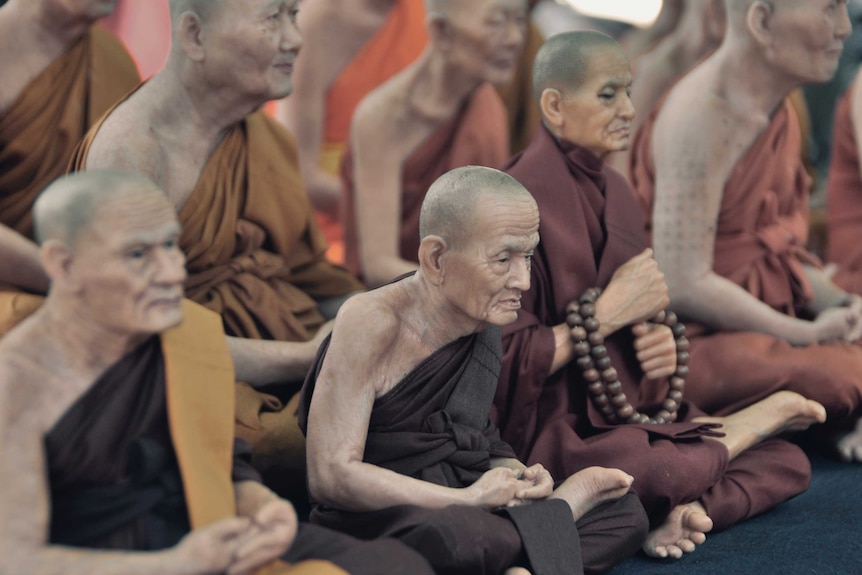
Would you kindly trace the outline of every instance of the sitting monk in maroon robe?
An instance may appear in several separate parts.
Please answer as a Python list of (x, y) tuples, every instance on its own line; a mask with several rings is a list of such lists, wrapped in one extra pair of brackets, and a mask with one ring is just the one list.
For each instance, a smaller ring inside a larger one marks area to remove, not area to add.
[(340, 312), (331, 338), (325, 342), (304, 388), (299, 418), (308, 435), (309, 488), (315, 502), (311, 520), (361, 537), (393, 535), (425, 555), (439, 574), (518, 573), (517, 566), (538, 574), (582, 573), (602, 572), (636, 551), (646, 535), (646, 517), (640, 504), (630, 491), (631, 477), (616, 469), (590, 468), (565, 479), (555, 490), (553, 479), (541, 465), (524, 466), (488, 420), (502, 360), (499, 326), (515, 320), (519, 293), (529, 287), (529, 258), (538, 240), (538, 210), (528, 192), (510, 177), (491, 168), (465, 167), (443, 175), (427, 193), (421, 212), (420, 269), (411, 275), (349, 301)]
[[(346, 572), (320, 559), (330, 559), (351, 573), (432, 573), (422, 558), (394, 541), (360, 542), (314, 525), (298, 525), (292, 506), (261, 485), (256, 472), (244, 458), (250, 454), (245, 443), (233, 440), (234, 372), (219, 316), (182, 298), (185, 260), (176, 243), (181, 230), (173, 206), (149, 180), (128, 173), (95, 171), (62, 179), (48, 188), (35, 204), (35, 226), (52, 289), (43, 307), (0, 341), (0, 533), (0, 573), (182, 574), (242, 573), (341, 574)], [(319, 559), (292, 567), (287, 562)]]
[[(279, 399), (244, 385), (238, 385), (237, 433), (252, 445), (257, 467), (301, 468), (304, 464), (304, 440), (294, 417), (298, 389), (342, 300), (363, 287), (346, 269), (331, 264), (325, 257), (326, 246), (300, 177), (295, 139), (282, 126), (257, 109), (267, 101), (287, 95), (292, 88), (290, 65), (302, 45), (296, 22), (296, 0), (254, 0), (253, 5), (268, 12), (267, 44), (254, 32), (259, 14), (242, 3), (204, 0), (171, 0), (174, 43), (166, 68), (107, 113), (80, 143), (71, 169), (125, 169), (146, 175), (160, 186), (174, 203), (184, 228), (179, 244), (188, 259), (187, 297), (222, 315), (235, 360), (258, 366), (254, 383), (280, 384), (282, 399), (295, 398), (286, 407)], [(239, 55), (246, 53), (254, 54), (254, 66)]]
[(524, 41), (527, 0), (474, 0), (468, 3), (445, 0), (426, 0), (429, 45), (418, 60), (370, 93), (357, 107), (351, 126), (348, 152), (343, 164), (346, 202), (344, 213), (345, 261), (348, 268), (372, 286), (380, 285), (416, 269), (419, 238), (419, 214), (424, 195), (434, 181), (445, 172), (464, 165), (500, 166), (509, 156), (509, 131), (505, 106), (492, 84), (507, 84), (513, 76)]
[[(693, 550), (710, 528), (722, 529), (762, 512), (807, 489), (811, 467), (799, 447), (771, 437), (789, 428), (803, 428), (825, 417), (822, 406), (791, 392), (779, 393), (728, 417), (709, 419), (682, 398), (678, 377), (686, 375), (684, 361), (678, 366), (673, 334), (668, 327), (649, 320), (669, 303), (663, 277), (646, 247), (642, 213), (624, 177), (604, 163), (605, 156), (628, 145), (630, 124), (634, 114), (629, 95), (632, 78), (624, 51), (613, 39), (596, 32), (572, 32), (551, 37), (536, 57), (534, 82), (545, 125), (529, 148), (513, 159), (506, 170), (534, 193), (541, 215), (541, 242), (532, 261), (532, 289), (523, 294), (517, 322), (504, 328), (505, 361), (495, 402), (496, 418), (503, 437), (527, 463), (543, 463), (553, 475), (565, 476), (590, 465), (616, 466), (635, 477), (633, 488), (641, 499), (655, 528), (643, 549), (652, 556), (677, 556)], [(599, 298), (578, 312), (595, 316), (578, 320), (587, 328), (568, 325), (569, 304), (596, 286), (605, 289)], [(634, 410), (654, 417), (656, 424), (635, 416)], [(604, 382), (608, 390), (599, 396), (593, 390)], [(718, 430), (705, 425), (706, 421), (723, 424)]]
[(0, 9), (0, 159), (0, 283), (14, 286), (14, 290), (0, 290), (0, 336), (42, 301), (40, 297), (16, 291), (22, 289), (43, 294), (47, 288), (47, 279), (39, 263), (38, 248), (33, 242), (31, 207), (38, 193), (64, 172), (77, 142), (104, 112), (140, 82), (134, 62), (120, 42), (94, 23), (113, 10), (112, 2), (90, 0), (71, 3), (59, 0), (13, 0)]
[[(804, 83), (827, 81), (836, 71), (843, 40), (851, 30), (845, 4), (836, 5), (826, 14), (816, 2), (781, 2), (772, 7), (755, 0), (735, 0), (728, 5), (728, 33), (719, 49), (685, 76), (669, 92), (664, 102), (645, 122), (634, 143), (632, 180), (650, 225), (657, 261), (667, 275), (673, 309), (692, 322), (690, 400), (708, 413), (727, 414), (782, 389), (793, 390), (824, 405), (828, 413), (830, 440), (844, 459), (862, 462), (862, 305), (862, 297), (848, 293), (833, 283), (814, 255), (807, 251), (810, 179), (800, 158), (800, 128), (787, 94)], [(764, 30), (754, 24), (765, 18), (769, 47), (762, 43)], [(743, 73), (727, 71), (746, 61)], [(805, 40), (810, 33), (819, 38), (814, 44)], [(795, 55), (776, 60), (775, 53)], [(797, 30), (795, 22), (806, 24)]]

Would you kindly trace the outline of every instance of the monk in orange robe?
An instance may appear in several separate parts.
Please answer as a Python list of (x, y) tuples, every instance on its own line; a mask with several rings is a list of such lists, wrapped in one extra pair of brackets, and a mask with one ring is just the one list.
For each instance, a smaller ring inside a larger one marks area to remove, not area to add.
[(769, 5), (753, 0), (728, 0), (728, 32), (720, 48), (683, 78), (669, 93), (663, 105), (644, 123), (633, 152), (633, 181), (647, 215), (657, 260), (667, 279), (672, 305), (692, 326), (689, 398), (706, 412), (727, 413), (782, 389), (793, 390), (825, 406), (831, 426), (849, 428), (835, 436), (836, 446), (846, 460), (862, 460), (862, 427), (859, 418), (862, 405), (862, 345), (862, 298), (849, 294), (834, 284), (806, 248), (810, 180), (800, 158), (800, 129), (787, 94), (804, 82), (825, 81), (834, 74), (850, 26), (845, 3), (827, 11), (814, 2), (786, 2)]
[(291, 96), (279, 102), (277, 116), (298, 138), (301, 171), (310, 197), (318, 215), (318, 221), (329, 245), (328, 256), (333, 261), (344, 262), (344, 250), (339, 210), (342, 186), (340, 176), (351, 120), (358, 104), (366, 95), (417, 59), (427, 45), (424, 0), (392, 0), (372, 3), (331, 0), (318, 0), (304, 5), (299, 16), (299, 24), (306, 38), (305, 47), (296, 62), (295, 78), (297, 87)]
[(0, 342), (0, 395), (5, 409), (0, 414), (0, 479), (5, 487), (0, 494), (0, 570), (4, 573), (139, 573), (192, 574), (232, 573), (345, 575), (345, 571), (320, 559), (329, 559), (352, 573), (432, 573), (423, 559), (394, 541), (360, 542), (315, 526), (299, 524), (292, 506), (261, 485), (259, 477), (247, 461), (248, 448), (233, 436), (234, 371), (218, 315), (183, 299), (184, 257), (176, 241), (181, 229), (173, 206), (149, 180), (129, 173), (96, 171), (64, 178), (47, 189), (33, 207), (44, 266), (51, 279), (51, 292), (42, 308)]
[(858, 75), (837, 104), (833, 126), (833, 141), (827, 191), (828, 229), (828, 260), (838, 266), (832, 278), (835, 283), (851, 293), (862, 294), (862, 210), (862, 170), (860, 166), (860, 148), (858, 144), (862, 122), (862, 98), (859, 90), (862, 74)]
[(468, 164), (497, 167), (508, 157), (509, 145), (505, 109), (492, 84), (507, 84), (511, 79), (524, 40), (527, 0), (480, 0), (468, 3), (429, 0), (427, 23), (431, 44), (416, 62), (368, 95), (357, 108), (351, 128), (350, 147), (344, 166), (346, 192), (345, 227), (346, 262), (349, 269), (376, 286), (417, 268), (418, 220), (420, 206), (429, 185), (444, 172)]
[[(32, 242), (31, 208), (37, 194), (50, 182), (64, 172), (76, 144), (95, 120), (139, 82), (135, 65), (120, 43), (105, 31), (93, 25), (97, 19), (111, 12), (111, 3), (92, 1), (70, 3), (57, 0), (12, 0), (0, 9), (0, 68), (3, 72), (0, 84), (0, 263), (0, 283), (39, 293), (47, 291), (47, 279), (39, 263), (38, 250)], [(41, 300), (21, 293), (0, 291), (0, 335), (20, 318), (22, 310), (29, 310)]]
[[(187, 297), (222, 315), (235, 362), (256, 366), (252, 384), (296, 382), (297, 390), (342, 300), (362, 287), (347, 271), (325, 260), (325, 245), (300, 178), (294, 138), (280, 125), (258, 110), (266, 101), (286, 95), (291, 90), (291, 70), (302, 41), (295, 24), (297, 0), (214, 3), (208, 0), (175, 0), (171, 2), (175, 40), (166, 68), (107, 114), (82, 141), (71, 166), (74, 170), (119, 168), (142, 173), (163, 187), (178, 211), (184, 229), (179, 243), (188, 259)], [(252, 444), (257, 465), (304, 467), (304, 444), (292, 407), (241, 384), (237, 408), (238, 434)], [(252, 26), (263, 17), (267, 34), (251, 34), (237, 22)], [(203, 40), (192, 41), (198, 28), (208, 31)]]

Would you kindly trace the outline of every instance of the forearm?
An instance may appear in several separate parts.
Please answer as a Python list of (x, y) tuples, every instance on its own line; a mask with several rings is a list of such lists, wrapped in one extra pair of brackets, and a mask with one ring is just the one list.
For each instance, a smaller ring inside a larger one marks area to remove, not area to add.
[(267, 341), (227, 336), (228, 344), (235, 368), (237, 381), (242, 381), (256, 387), (273, 383), (301, 381), (306, 375), (315, 357), (316, 349), (310, 342), (289, 342)]
[(387, 283), (400, 276), (414, 271), (418, 269), (418, 263), (408, 261), (395, 256), (383, 256), (385, 257), (367, 258), (364, 265), (365, 279), (369, 286), (376, 287)]
[(255, 515), (263, 506), (272, 501), (281, 499), (277, 495), (268, 488), (261, 484), (253, 481), (243, 481), (234, 483), (234, 490), (236, 499), (237, 517), (243, 517), (254, 518)]
[(813, 299), (806, 304), (806, 310), (814, 316), (829, 308), (836, 307), (846, 304), (850, 296), (847, 292), (832, 282), (831, 278), (822, 270), (808, 265), (804, 265), (803, 269), (814, 293)]
[(685, 320), (697, 321), (717, 330), (728, 331), (749, 331), (765, 333), (783, 339), (795, 345), (804, 345), (816, 341), (817, 337), (812, 322), (794, 318), (773, 309), (750, 294), (734, 283), (710, 271), (700, 279), (684, 285), (670, 285), (671, 307)]
[[(348, 511), (359, 512), (375, 511), (397, 505), (415, 505), (425, 508), (438, 509), (453, 505), (473, 505), (466, 489), (449, 488), (403, 475), (387, 469), (363, 462), (353, 462), (340, 471), (332, 468), (309, 469), (309, 485), (311, 497), (331, 507)], [(314, 460), (310, 456), (309, 463)]]
[(40, 251), (37, 245), (8, 227), (0, 225), (0, 268), (0, 283), (4, 283), (39, 293), (46, 293), (49, 286), (49, 280), (41, 264)]
[(308, 174), (305, 178), (307, 193), (314, 209), (333, 216), (338, 216), (342, 189), (341, 180), (336, 176), (326, 172), (314, 161), (302, 166), (303, 174)]
[(40, 575), (149, 575), (156, 573), (163, 575), (204, 575), (204, 571), (187, 564), (171, 549), (155, 552), (130, 552), (91, 550), (84, 550), (52, 545), (35, 551), (16, 553), (13, 549), (4, 553), (4, 558), (0, 559), (0, 571), (5, 575), (28, 575), (36, 573)]

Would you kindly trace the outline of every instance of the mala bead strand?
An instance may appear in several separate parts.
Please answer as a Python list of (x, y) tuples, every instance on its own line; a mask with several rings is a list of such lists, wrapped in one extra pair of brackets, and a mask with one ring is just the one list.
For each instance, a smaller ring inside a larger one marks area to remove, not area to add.
[(685, 328), (674, 313), (666, 310), (660, 312), (650, 321), (670, 327), (675, 338), (677, 354), (677, 366), (675, 372), (669, 379), (669, 391), (658, 412), (652, 418), (635, 410), (623, 392), (617, 371), (613, 366), (604, 343), (604, 339), (599, 330), (600, 324), (594, 316), (596, 311), (595, 304), (601, 293), (600, 288), (590, 288), (577, 300), (566, 306), (567, 322), (574, 345), (577, 366), (581, 370), (593, 403), (609, 423), (646, 423), (661, 424), (676, 421), (683, 397), (686, 377), (688, 373), (689, 343), (685, 336)]

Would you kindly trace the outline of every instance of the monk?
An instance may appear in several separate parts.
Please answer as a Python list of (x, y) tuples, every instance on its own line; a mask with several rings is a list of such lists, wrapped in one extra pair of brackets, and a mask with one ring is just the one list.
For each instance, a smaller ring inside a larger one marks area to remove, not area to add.
[(43, 307), (0, 341), (0, 526), (0, 573), (93, 574), (121, 573), (210, 574), (280, 573), (345, 575), (343, 570), (320, 560), (289, 567), (285, 562), (327, 558), (352, 573), (432, 573), (423, 559), (394, 541), (359, 542), (316, 526), (298, 525), (292, 505), (264, 488), (248, 460), (248, 447), (233, 436), (234, 373), (218, 314), (183, 300), (184, 256), (177, 246), (181, 231), (173, 205), (148, 179), (126, 173), (93, 171), (58, 180), (41, 195), (34, 208), (36, 233), (52, 288)]
[(636, 497), (628, 493), (632, 477), (616, 469), (590, 468), (565, 479), (555, 490), (553, 477), (540, 465), (522, 465), (488, 419), (501, 363), (500, 327), (515, 320), (521, 294), (530, 287), (530, 258), (538, 241), (539, 215), (531, 195), (510, 177), (493, 169), (471, 166), (451, 171), (438, 179), (427, 193), (420, 214), (419, 270), (414, 274), (350, 300), (340, 311), (331, 339), (326, 340), (304, 388), (299, 418), (307, 430), (310, 492), (315, 502), (311, 521), (363, 536), (393, 535), (425, 555), (438, 573), (499, 573), (517, 566), (533, 573), (579, 573), (604, 571), (636, 551), (646, 534), (646, 517)]
[(436, 178), (454, 168), (466, 165), (499, 166), (507, 159), (509, 147), (506, 111), (493, 85), (510, 82), (523, 42), (526, 20), (526, 0), (478, 0), (467, 3), (448, 0), (426, 0), (429, 45), (419, 60), (369, 94), (357, 108), (351, 128), (350, 147), (344, 168), (346, 192), (345, 231), (346, 265), (371, 285), (379, 285), (417, 268), (419, 211), (425, 193)]
[(555, 476), (566, 476), (592, 465), (617, 467), (634, 477), (633, 487), (649, 515), (653, 528), (643, 548), (649, 556), (675, 558), (694, 550), (710, 529), (720, 530), (762, 512), (808, 488), (811, 468), (801, 448), (773, 437), (826, 419), (822, 405), (789, 391), (780, 392), (724, 418), (707, 418), (682, 396), (686, 367), (685, 340), (676, 324), (673, 333), (666, 324), (667, 286), (647, 246), (642, 216), (633, 193), (622, 175), (603, 163), (608, 154), (627, 147), (634, 110), (629, 95), (632, 79), (624, 51), (612, 38), (597, 32), (570, 32), (551, 37), (540, 50), (534, 68), (535, 93), (543, 114), (544, 128), (529, 147), (505, 169), (533, 193), (541, 216), (541, 242), (532, 260), (532, 289), (522, 293), (517, 321), (503, 328), (504, 364), (495, 399), (496, 421), (504, 438), (526, 464), (542, 464)]
[(862, 74), (858, 74), (837, 104), (833, 126), (831, 160), (828, 178), (827, 198), (828, 222), (828, 259), (835, 269), (832, 279), (838, 286), (854, 294), (862, 294), (862, 238), (859, 231), (862, 220), (862, 174), (859, 143), (862, 126), (862, 92), (859, 87), (861, 82)]
[[(679, 78), (720, 45), (725, 31), (724, 0), (685, 0), (680, 3), (677, 22), (668, 32), (640, 53), (630, 54), (634, 78), (631, 97), (634, 108), (641, 112), (632, 120), (632, 133), (636, 134), (640, 124), (640, 119), (656, 107), (663, 96)], [(609, 155), (611, 165), (628, 177), (630, 153), (627, 149)]]
[[(287, 95), (292, 87), (291, 71), (302, 41), (296, 26), (297, 0), (172, 0), (173, 42), (166, 68), (106, 114), (81, 143), (74, 158), (73, 169), (121, 168), (145, 175), (162, 188), (177, 209), (184, 229), (179, 244), (188, 259), (187, 297), (220, 314), (230, 337), (234, 360), (256, 366), (256, 384), (295, 382), (297, 391), (341, 301), (362, 287), (347, 271), (328, 262), (324, 254), (326, 247), (301, 181), (294, 139), (282, 126), (258, 110), (266, 101)], [(275, 396), (263, 395), (244, 385), (238, 387), (238, 434), (253, 445), (256, 466), (303, 467), (304, 463), (303, 439), (294, 419), (295, 402), (285, 407)], [(291, 388), (282, 393), (290, 398)]]
[[(50, 182), (64, 172), (76, 143), (97, 118), (139, 82), (135, 65), (120, 43), (105, 31), (93, 25), (97, 19), (112, 13), (114, 2), (88, 0), (71, 3), (59, 0), (11, 0), (0, 9), (0, 114), (0, 260), (0, 283), (38, 293), (47, 291), (47, 278), (39, 263), (38, 249), (32, 242), (31, 208), (37, 194)], [(22, 303), (27, 307), (38, 299), (8, 292), (0, 294), (0, 333), (5, 332)]]
[(633, 182), (648, 218), (658, 263), (667, 276), (672, 305), (679, 314), (693, 323), (690, 400), (709, 413), (729, 413), (782, 389), (794, 390), (825, 405), (838, 452), (847, 460), (862, 460), (862, 425), (858, 422), (862, 400), (862, 348), (856, 343), (862, 332), (862, 299), (836, 286), (822, 269), (818, 260), (806, 250), (810, 180), (800, 159), (800, 133), (787, 94), (802, 83), (827, 81), (835, 72), (850, 25), (845, 2), (792, 0), (769, 4), (755, 0), (727, 0), (728, 32), (720, 48), (673, 87), (662, 106), (645, 121), (633, 154)]
[(423, 0), (318, 0), (304, 5), (297, 19), (306, 39), (304, 49), (296, 61), (295, 79), (296, 89), (289, 98), (279, 101), (277, 117), (297, 136), (300, 166), (308, 193), (328, 242), (330, 259), (343, 262), (344, 250), (339, 210), (342, 186), (340, 176), (352, 116), (359, 102), (371, 91), (413, 62), (425, 49), (427, 41)]

